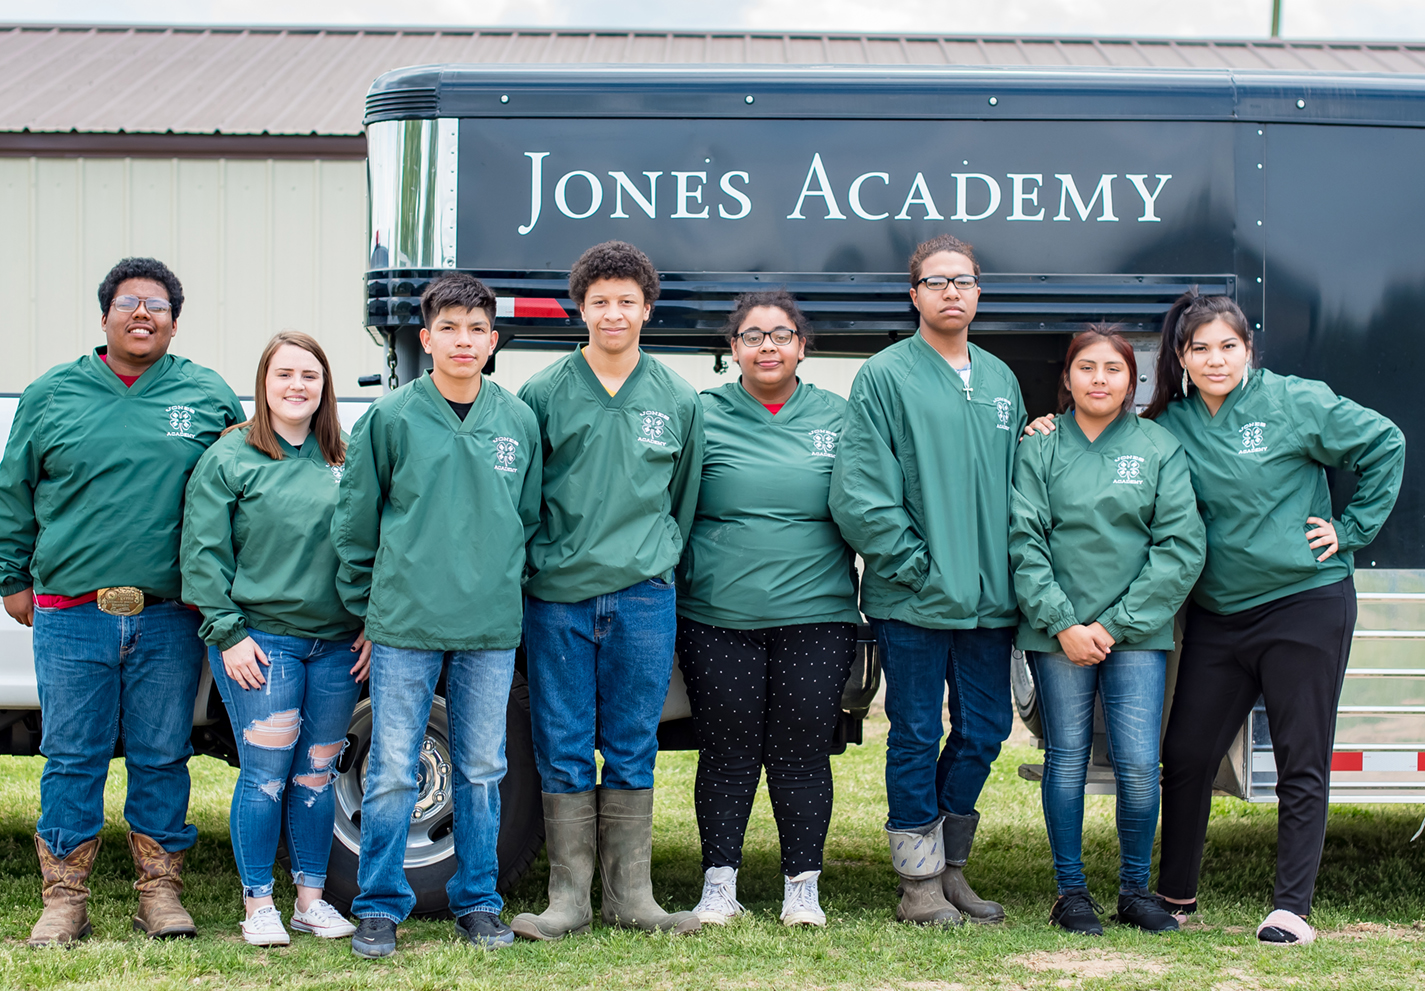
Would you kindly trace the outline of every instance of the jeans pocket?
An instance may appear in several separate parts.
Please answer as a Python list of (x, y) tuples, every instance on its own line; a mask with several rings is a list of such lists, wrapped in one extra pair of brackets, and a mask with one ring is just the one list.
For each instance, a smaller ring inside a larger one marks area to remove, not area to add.
[(659, 576), (655, 576), (647, 580), (646, 584), (657, 589), (670, 589), (674, 587), (672, 583)]

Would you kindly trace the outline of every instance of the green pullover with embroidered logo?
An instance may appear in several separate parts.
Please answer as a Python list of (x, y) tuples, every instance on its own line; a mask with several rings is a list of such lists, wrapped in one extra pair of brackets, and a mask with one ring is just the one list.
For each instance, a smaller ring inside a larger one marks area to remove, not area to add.
[(738, 382), (701, 392), (706, 438), (696, 516), (678, 571), (678, 614), (699, 622), (728, 629), (752, 629), (812, 623), (859, 622), (853, 556), (831, 517), (828, 502), (830, 480), (847, 403), (840, 397), (802, 382), (775, 416)]
[(247, 442), (248, 427), (224, 435), (200, 459), (187, 485), (181, 552), (184, 601), (199, 608), (204, 618), (199, 633), (206, 643), (225, 651), (246, 637), (248, 626), (270, 634), (325, 640), (350, 639), (362, 626), (346, 609), (336, 589), (337, 558), (331, 539), (331, 519), (336, 506), (342, 466), (327, 464), (315, 436), (309, 435), (299, 450), (278, 436), (284, 457), (277, 461)]
[[(1194, 489), (1207, 534), (1207, 561), (1192, 598), (1215, 614), (1233, 614), (1298, 592), (1333, 584), (1354, 574), (1353, 553), (1375, 539), (1395, 503), (1403, 476), (1406, 443), (1402, 432), (1387, 418), (1335, 393), (1324, 383), (1252, 368), (1245, 385), (1232, 391), (1215, 415), (1210, 414), (1197, 391), (1169, 405), (1157, 422), (1176, 436), (1187, 455)], [(1326, 467), (1348, 470), (1359, 477), (1354, 495), (1334, 524), (1341, 549), (1323, 563), (1316, 560), (1323, 550), (1309, 548), (1307, 517), (1331, 518), (1331, 501), (1325, 475)]]
[(35, 593), (78, 597), (108, 586), (134, 586), (157, 598), (176, 599), (181, 593), (179, 550), (185, 485), (198, 459), (226, 427), (246, 418), (234, 392), (215, 371), (168, 353), (144, 371), (132, 386), (126, 386), (102, 359), (108, 348), (100, 347), (75, 361), (52, 368), (23, 391), (0, 466), (0, 594), (11, 595), (33, 586)]
[(541, 467), (538, 427), (530, 410), (514, 395), (485, 378), (472, 407), (462, 422), (427, 374), (377, 400), (354, 427), (330, 529), (338, 560), (336, 587), (348, 611), (364, 621), (367, 639), (389, 647), (446, 651), (515, 648), (520, 642), (522, 618), (521, 581), (525, 564), (525, 544), (538, 522)]
[(1055, 432), (1024, 438), (1016, 455), (1011, 511), (1010, 554), (1022, 617), (1015, 643), (1022, 650), (1060, 652), (1057, 634), (1074, 625), (1099, 622), (1115, 641), (1115, 649), (1172, 650), (1174, 618), (1203, 567), (1205, 536), (1182, 447), (1169, 431), (1131, 413), (1121, 414), (1090, 443), (1072, 414), (1058, 418)]
[(861, 592), (862, 612), (874, 619), (892, 619), (931, 629), (1005, 628), (1017, 624), (1018, 612), (1008, 558), (1009, 496), (1016, 441), (1026, 419), (1018, 382), (1005, 364), (972, 342), (970, 386), (918, 332), (870, 358), (856, 375), (832, 479), (830, 509), (845, 539), (867, 563)]
[(543, 503), (539, 528), (529, 546), (530, 576), (525, 586), (529, 595), (549, 602), (572, 603), (615, 592), (654, 577), (670, 578), (691, 527), (698, 497), (704, 437), (702, 407), (693, 388), (665, 366), (642, 351), (634, 371), (611, 397), (579, 349), (532, 377), (518, 393), (538, 418), (543, 450)]

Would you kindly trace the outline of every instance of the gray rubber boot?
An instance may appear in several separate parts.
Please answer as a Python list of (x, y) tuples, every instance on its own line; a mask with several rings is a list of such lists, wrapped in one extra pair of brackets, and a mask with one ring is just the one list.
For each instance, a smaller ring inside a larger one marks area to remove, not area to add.
[(942, 836), (942, 820), (938, 819), (920, 829), (900, 831), (887, 828), (893, 867), (902, 880), (898, 890), (901, 900), (896, 909), (897, 920), (923, 925), (953, 926), (962, 924), (964, 920), (954, 906), (946, 900), (941, 890), (941, 877), (946, 869)]
[(653, 899), (650, 871), (652, 844), (653, 789), (627, 790), (598, 788), (598, 850), (602, 882), (601, 917), (606, 924), (649, 931), (669, 931), (680, 934), (696, 931), (702, 924), (693, 912), (666, 913)]
[(943, 896), (971, 921), (983, 924), (1000, 923), (1006, 918), (1002, 904), (980, 898), (965, 879), (963, 869), (967, 863), (980, 816), (978, 811), (965, 816), (943, 813), (946, 869), (941, 877)]
[(590, 891), (595, 866), (598, 823), (595, 792), (568, 794), (543, 793), (543, 799), (547, 854), (550, 862), (549, 906), (542, 914), (522, 913), (512, 920), (511, 927), (517, 936), (532, 940), (555, 940), (571, 933), (584, 933), (590, 931), (592, 919)]

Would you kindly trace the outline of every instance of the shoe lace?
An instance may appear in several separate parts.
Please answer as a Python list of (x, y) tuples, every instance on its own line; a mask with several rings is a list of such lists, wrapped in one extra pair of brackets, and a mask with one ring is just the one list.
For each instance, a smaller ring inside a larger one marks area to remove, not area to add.
[(303, 914), (306, 918), (315, 920), (324, 924), (339, 923), (345, 921), (344, 917), (331, 905), (323, 899), (316, 899)]
[(264, 926), (281, 925), (281, 916), (275, 906), (265, 906), (258, 909), (244, 921), (247, 925), (254, 928)]
[(1140, 915), (1150, 915), (1165, 912), (1165, 907), (1155, 896), (1143, 891), (1120, 892), (1119, 901), (1119, 914)]
[(743, 911), (743, 907), (736, 899), (735, 875), (731, 882), (716, 881), (706, 876), (702, 895), (698, 904), (695, 908), (695, 912), (715, 912), (730, 917)]
[(820, 871), (813, 871), (785, 879), (783, 917), (796, 912), (807, 912), (820, 913), (818, 885)]
[(1099, 916), (1105, 912), (1105, 908), (1092, 897), (1087, 890), (1081, 891), (1071, 891), (1061, 895), (1061, 904), (1060, 917), (1081, 910), (1090, 910)]

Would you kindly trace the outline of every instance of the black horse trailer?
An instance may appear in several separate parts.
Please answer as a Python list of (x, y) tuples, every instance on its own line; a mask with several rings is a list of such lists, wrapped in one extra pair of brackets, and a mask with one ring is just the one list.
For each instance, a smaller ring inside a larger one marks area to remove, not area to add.
[[(642, 337), (649, 351), (703, 352), (719, 363), (726, 349), (717, 332), (738, 292), (784, 285), (805, 301), (823, 355), (865, 356), (916, 330), (905, 274), (915, 244), (945, 231), (974, 244), (986, 273), (973, 337), (1017, 373), (1030, 414), (1051, 411), (1068, 338), (1091, 320), (1122, 323), (1141, 352), (1138, 402), (1147, 403), (1160, 318), (1188, 287), (1235, 297), (1255, 326), (1260, 357), (1274, 370), (1316, 378), (1393, 418), (1414, 441), (1423, 416), (1415, 392), (1425, 348), (1425, 258), (1418, 239), (1425, 226), (1425, 76), (1209, 70), (948, 69), (857, 67), (446, 65), (400, 69), (377, 78), (366, 100), (370, 201), (366, 327), (387, 348), (390, 388), (421, 372), (419, 291), (441, 271), (471, 271), (497, 290), (500, 348), (567, 349), (586, 336), (566, 287), (567, 268), (586, 246), (615, 237), (639, 244), (663, 273), (662, 296)], [(1425, 552), (1419, 467), (1411, 463), (1396, 511), (1374, 545), (1358, 553), (1361, 620), (1337, 727), (1333, 801), (1425, 801)], [(526, 756), (528, 720), (516, 688), (507, 808), (528, 810), (507, 823), (501, 851), (509, 879), (538, 847), (538, 781)], [(1265, 714), (1249, 717), (1218, 784), (1247, 800), (1272, 801), (1275, 775)], [(443, 897), (449, 810), (423, 806), (408, 860), (427, 911)], [(843, 736), (854, 740), (875, 682), (874, 652), (866, 650), (859, 681), (848, 688)], [(335, 852), (354, 859), (360, 774), (345, 774)], [(1037, 728), (1033, 690), (1021, 658), (1016, 664), (1016, 699), (1027, 725)], [(432, 725), (430, 789), (439, 788), (441, 727)], [(691, 737), (670, 718), (664, 744), (691, 746)], [(1339, 508), (1355, 479), (1338, 473), (1331, 488)], [(1089, 790), (1112, 786), (1106, 765)], [(365, 755), (358, 744), (347, 766), (357, 771)]]

